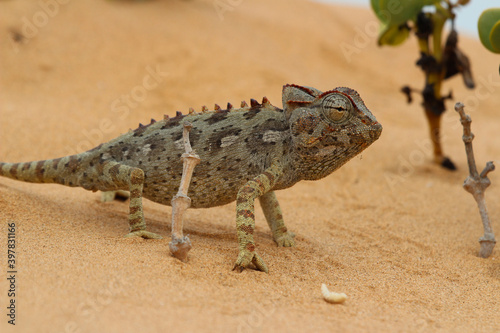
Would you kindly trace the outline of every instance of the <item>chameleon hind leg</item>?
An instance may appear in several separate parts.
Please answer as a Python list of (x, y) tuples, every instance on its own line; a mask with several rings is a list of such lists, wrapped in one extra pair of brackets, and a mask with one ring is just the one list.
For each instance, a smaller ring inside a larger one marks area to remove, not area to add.
[(252, 263), (256, 266), (257, 269), (267, 273), (268, 269), (266, 265), (259, 255), (255, 252), (255, 244), (253, 236), (255, 226), (254, 203), (255, 199), (264, 195), (272, 189), (278, 179), (281, 175), (283, 171), (279, 162), (275, 161), (270, 168), (266, 169), (263, 173), (249, 181), (239, 190), (237, 197), (236, 217), (237, 231), (239, 246), (239, 254), (233, 270), (241, 271)]
[(162, 238), (160, 235), (147, 231), (143, 213), (142, 200), (142, 195), (145, 176), (143, 170), (141, 169), (125, 165), (112, 161), (103, 163), (103, 176), (106, 182), (117, 187), (127, 187), (130, 193), (129, 214), (129, 220), (130, 232), (124, 236), (127, 237), (140, 237), (148, 239), (157, 239)]
[(295, 234), (287, 230), (287, 228), (284, 223), (283, 215), (274, 191), (271, 191), (259, 197), (259, 201), (269, 226), (272, 232), (274, 240), (278, 246), (286, 247), (290, 247), (296, 245), (294, 240)]

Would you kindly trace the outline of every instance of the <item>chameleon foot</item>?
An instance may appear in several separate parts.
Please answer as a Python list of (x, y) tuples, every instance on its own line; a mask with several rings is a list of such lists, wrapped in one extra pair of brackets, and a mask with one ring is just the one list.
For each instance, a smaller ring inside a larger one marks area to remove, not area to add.
[(163, 239), (161, 238), (163, 237), (158, 234), (144, 230), (138, 230), (129, 233), (125, 235), (126, 238), (137, 237), (141, 237), (145, 239)]
[(188, 236), (185, 236), (181, 239), (174, 239), (169, 243), (169, 247), (171, 252), (174, 257), (184, 262), (187, 260), (187, 255), (192, 246)]
[(295, 235), (293, 232), (287, 231), (279, 236), (274, 238), (275, 242), (277, 243), (278, 247), (291, 247), (295, 246), (295, 242), (294, 239)]
[(260, 256), (255, 252), (254, 252), (247, 250), (242, 250), (244, 251), (240, 251), (238, 258), (232, 270), (236, 270), (238, 272), (242, 272), (246, 267), (247, 269), (251, 262), (252, 263), (256, 266), (257, 270), (264, 271), (262, 272), (268, 273), (268, 269), (266, 265)]

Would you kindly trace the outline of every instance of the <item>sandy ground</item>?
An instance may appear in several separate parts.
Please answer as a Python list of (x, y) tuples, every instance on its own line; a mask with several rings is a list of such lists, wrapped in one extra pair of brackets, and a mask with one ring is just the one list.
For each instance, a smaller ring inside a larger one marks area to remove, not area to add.
[[(378, 25), (369, 10), (336, 7), (299, 0), (220, 1), (229, 5), (218, 14), (212, 0), (104, 1), (52, 1), (0, 1), (0, 161), (26, 161), (58, 157), (87, 149), (154, 118), (195, 107), (266, 97), (280, 106), (282, 84), (295, 83), (325, 90), (344, 85), (356, 89), (385, 128), (379, 141), (341, 169), (321, 181), (301, 183), (278, 194), (289, 229), (297, 233), (295, 248), (276, 248), (260, 209), (257, 215), (256, 240), (259, 252), (270, 268), (269, 275), (249, 269), (240, 274), (231, 271), (237, 252), (233, 205), (187, 212), (185, 228), (194, 245), (186, 265), (168, 255), (171, 208), (145, 202), (145, 215), (150, 230), (166, 236), (161, 240), (125, 239), (128, 205), (121, 202), (99, 203), (99, 194), (57, 185), (38, 185), (0, 179), (0, 238), (3, 274), (0, 283), (1, 332), (313, 332), (500, 332), (500, 259), (498, 247), (489, 259), (477, 258), (482, 227), (475, 203), (461, 185), (468, 172), (458, 117), (449, 101), (443, 127), (445, 150), (460, 169), (450, 173), (431, 163), (426, 123), (419, 102), (408, 106), (398, 88), (407, 83), (420, 88), (424, 79), (414, 64), (417, 54), (413, 38), (400, 48), (377, 48), (373, 31)], [(498, 56), (488, 53), (477, 41), (461, 38), (462, 47), (471, 59), (478, 89), (468, 92), (458, 77), (445, 84), (457, 98), (468, 103), (472, 117), (476, 157), (481, 170), (488, 159), (500, 164), (500, 79), (498, 75)], [(7, 223), (17, 225), (16, 326), (7, 325), (8, 290), (6, 260)], [(494, 230), (500, 238), (500, 171), (489, 174), (493, 184), (486, 193)], [(344, 305), (326, 304), (320, 295), (321, 282), (349, 297)], [(345, 55), (341, 45), (353, 51)], [(44, 9), (42, 3), (53, 3)]]

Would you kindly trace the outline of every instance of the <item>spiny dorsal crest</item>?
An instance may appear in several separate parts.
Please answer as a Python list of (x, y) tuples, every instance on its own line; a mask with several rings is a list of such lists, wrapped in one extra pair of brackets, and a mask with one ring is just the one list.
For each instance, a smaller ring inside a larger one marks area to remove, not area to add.
[[(203, 105), (200, 113), (196, 112), (194, 108), (190, 107), (187, 115), (183, 115), (181, 111), (176, 111), (175, 117), (171, 117), (165, 113), (164, 118), (165, 121), (177, 121), (185, 117), (196, 116), (200, 114), (211, 113), (221, 113), (228, 112), (247, 111), (254, 108), (265, 108), (281, 112), (282, 110), (272, 105), (267, 97), (263, 97), (262, 102), (258, 104), (258, 101), (254, 99), (250, 99), (250, 107), (246, 101), (242, 101), (240, 109), (235, 109), (232, 104), (228, 102), (225, 110), (223, 109), (217, 104), (214, 105), (214, 109), (210, 111), (207, 106)], [(138, 128), (133, 131), (135, 136), (142, 134), (146, 129), (148, 127), (157, 121), (151, 118), (151, 123), (146, 125), (140, 123)]]

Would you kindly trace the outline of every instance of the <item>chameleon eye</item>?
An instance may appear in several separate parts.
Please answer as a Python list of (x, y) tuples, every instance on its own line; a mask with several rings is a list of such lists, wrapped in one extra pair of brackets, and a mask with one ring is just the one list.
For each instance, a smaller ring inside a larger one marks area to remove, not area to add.
[(351, 113), (353, 107), (351, 102), (348, 98), (341, 94), (337, 93), (333, 93), (325, 97), (322, 103), (322, 111), (327, 120), (331, 122), (336, 124), (341, 123), (348, 119)]

